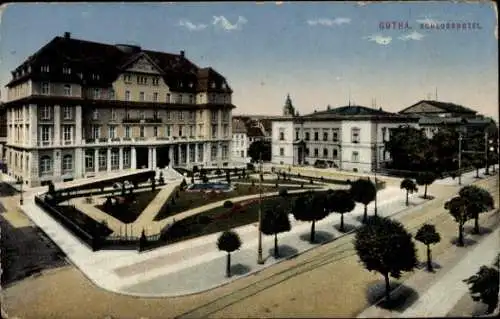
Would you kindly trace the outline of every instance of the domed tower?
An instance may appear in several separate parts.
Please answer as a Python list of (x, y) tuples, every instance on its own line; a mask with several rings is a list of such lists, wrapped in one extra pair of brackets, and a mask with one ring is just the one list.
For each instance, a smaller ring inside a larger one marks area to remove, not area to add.
[(295, 116), (296, 113), (294, 108), (289, 94), (287, 94), (287, 96), (284, 107), (283, 108), (283, 116)]

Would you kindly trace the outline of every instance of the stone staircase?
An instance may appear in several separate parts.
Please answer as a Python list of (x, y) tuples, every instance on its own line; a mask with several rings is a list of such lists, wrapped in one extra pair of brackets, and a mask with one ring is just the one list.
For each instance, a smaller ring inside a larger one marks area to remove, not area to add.
[(169, 166), (163, 169), (156, 169), (157, 174), (156, 176), (158, 177), (160, 172), (163, 172), (163, 175), (166, 182), (171, 181), (180, 181), (185, 177), (174, 169)]

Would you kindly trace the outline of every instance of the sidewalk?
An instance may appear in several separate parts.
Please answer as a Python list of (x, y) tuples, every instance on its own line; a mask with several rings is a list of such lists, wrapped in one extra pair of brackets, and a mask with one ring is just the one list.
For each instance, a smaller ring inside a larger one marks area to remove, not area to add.
[[(404, 286), (414, 290), (419, 294), (418, 300), (411, 304), (407, 309), (402, 312), (386, 310), (375, 305), (368, 308), (357, 316), (360, 318), (379, 318), (398, 317), (402, 318), (423, 317), (445, 317), (463, 296), (468, 293), (468, 286), (461, 281), (469, 277), (477, 272), (482, 265), (489, 264), (493, 261), (498, 253), (498, 244), (500, 241), (500, 228), (497, 228), (472, 249), (464, 254), (460, 250), (468, 248), (455, 247), (440, 257), (439, 262), (443, 267), (434, 273), (430, 273), (422, 269), (416, 271), (416, 273), (404, 282)], [(394, 298), (401, 291), (397, 288), (390, 293)]]

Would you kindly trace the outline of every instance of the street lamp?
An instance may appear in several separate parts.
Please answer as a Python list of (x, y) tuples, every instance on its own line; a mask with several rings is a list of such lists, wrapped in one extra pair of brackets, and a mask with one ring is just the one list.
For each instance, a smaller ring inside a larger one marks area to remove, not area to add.
[(262, 153), (260, 153), (259, 164), (259, 200), (258, 221), (258, 254), (257, 263), (260, 264), (264, 264), (264, 261), (262, 255), (262, 234), (261, 230), (262, 216), (262, 176), (263, 172)]
[(23, 184), (24, 182), (22, 176), (18, 178), (18, 182), (20, 183), (20, 205), (23, 205)]

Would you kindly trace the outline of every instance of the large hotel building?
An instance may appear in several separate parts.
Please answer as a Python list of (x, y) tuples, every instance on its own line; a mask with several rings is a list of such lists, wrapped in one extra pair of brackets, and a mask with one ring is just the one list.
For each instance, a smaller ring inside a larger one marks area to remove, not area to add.
[(5, 157), (9, 176), (22, 179), (26, 185), (33, 186), (42, 185), (51, 180), (55, 182), (95, 176), (101, 172), (119, 171), (140, 168), (161, 168), (169, 165), (178, 166), (226, 166), (230, 160), (232, 91), (225, 78), (210, 67), (200, 68), (186, 58), (184, 51), (175, 54), (145, 50), (138, 46), (101, 44), (72, 38), (68, 32), (62, 37), (56, 37), (30, 57), (12, 72), (12, 79), (6, 86), (8, 90), (8, 101), (3, 105), (6, 111), (8, 136), (6, 143)]

